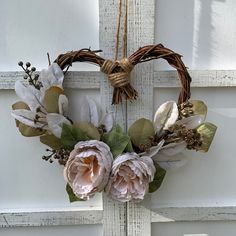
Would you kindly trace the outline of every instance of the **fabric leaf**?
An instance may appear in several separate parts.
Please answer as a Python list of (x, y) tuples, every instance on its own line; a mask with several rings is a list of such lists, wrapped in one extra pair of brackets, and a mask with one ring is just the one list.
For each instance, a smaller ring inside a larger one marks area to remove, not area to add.
[(129, 136), (122, 132), (120, 132), (120, 128), (118, 125), (114, 127), (113, 128), (109, 133), (105, 133), (102, 138), (102, 139), (110, 148), (114, 158), (123, 153), (123, 152), (127, 146), (130, 141), (130, 140)]
[(71, 125), (70, 124), (72, 123), (62, 115), (55, 113), (50, 113), (46, 115), (46, 119), (48, 124), (48, 128), (50, 132), (56, 136), (58, 138), (62, 137), (61, 136), (62, 128), (63, 124)]
[(48, 69), (44, 69), (40, 72), (39, 81), (41, 82), (43, 86), (41, 89), (44, 91), (45, 91), (51, 87), (56, 86), (62, 88), (62, 84), (64, 79), (64, 74), (62, 70), (61, 69), (58, 64), (54, 63), (51, 64)]
[(38, 128), (34, 128), (26, 125), (20, 122), (19, 123), (18, 127), (21, 134), (26, 137), (34, 137), (43, 135), (46, 131), (47, 130), (42, 130)]
[[(14, 110), (23, 109), (30, 110), (29, 106), (25, 103), (21, 101), (19, 101), (17, 102), (12, 105), (12, 109)], [(17, 128), (18, 127), (20, 123), (19, 121), (15, 119), (16, 123)]]
[(166, 170), (165, 170), (162, 168), (156, 163), (155, 164), (156, 172), (154, 178), (154, 179), (149, 185), (149, 193), (152, 193), (159, 189), (163, 181), (166, 174)]
[(60, 94), (59, 97), (58, 101), (59, 113), (64, 116), (67, 117), (68, 115), (68, 99), (64, 94)]
[(97, 128), (92, 124), (87, 122), (81, 122), (74, 124), (74, 127), (77, 127), (84, 133), (88, 136), (88, 138), (95, 140), (100, 140), (100, 133), (99, 133)]
[(61, 140), (55, 136), (51, 134), (46, 134), (40, 137), (40, 142), (48, 146), (54, 150), (59, 150), (62, 146)]
[(105, 115), (100, 123), (101, 126), (102, 124), (105, 128), (106, 132), (110, 132), (113, 127), (114, 123), (114, 118), (112, 114), (113, 113), (109, 113), (105, 114)]
[(197, 148), (198, 151), (207, 152), (209, 149), (216, 132), (217, 128), (214, 124), (210, 123), (204, 123), (198, 127), (197, 130), (199, 132), (201, 136), (202, 144), (201, 146)]
[(68, 183), (67, 182), (66, 189), (69, 199), (69, 200), (72, 204), (72, 202), (80, 201), (84, 201), (84, 200), (77, 197), (74, 193), (72, 189)]
[(195, 115), (193, 116), (192, 116), (185, 118), (182, 119), (177, 121), (175, 124), (178, 125), (183, 125), (188, 129), (192, 129), (196, 128), (201, 124), (204, 122), (205, 118), (203, 115)]
[(35, 115), (37, 114), (29, 110), (23, 109), (12, 110), (11, 114), (15, 119), (24, 124), (31, 127), (36, 128), (40, 128), (45, 125), (45, 121), (40, 120), (40, 121), (35, 122)]
[(158, 153), (154, 158), (153, 156), (153, 161), (158, 164), (159, 164), (159, 166), (166, 170), (177, 169), (183, 166), (187, 163), (187, 159), (184, 155), (183, 153), (179, 153), (173, 156), (169, 156), (165, 155), (162, 153)]
[(93, 99), (87, 97), (83, 99), (79, 102), (79, 117), (78, 121), (81, 122), (83, 121), (92, 123), (93, 125), (97, 127), (99, 126), (100, 116), (100, 111), (97, 105)]
[(196, 115), (200, 115), (204, 117), (204, 120), (207, 114), (207, 108), (206, 104), (202, 101), (198, 100), (190, 100), (189, 102), (194, 106), (190, 109), (193, 110), (195, 116)]
[(166, 145), (161, 148), (159, 153), (162, 154), (169, 156), (173, 156), (183, 151), (184, 149), (185, 151), (186, 145), (187, 145), (185, 141), (181, 141), (183, 142), (173, 143), (171, 143), (167, 145)]
[(32, 86), (28, 86), (24, 85), (21, 81), (16, 81), (15, 86), (15, 91), (18, 97), (20, 97), (23, 102), (27, 103), (27, 104), (30, 108), (33, 111), (37, 111), (35, 110), (39, 107), (43, 107), (43, 105), (42, 103), (44, 94), (39, 90), (36, 89)]
[(142, 118), (132, 124), (128, 131), (128, 135), (129, 135), (132, 142), (136, 147), (140, 147), (140, 145), (144, 145), (152, 143), (150, 138), (154, 136), (155, 132), (154, 130), (153, 123), (149, 120)]
[(77, 144), (80, 141), (85, 141), (90, 139), (77, 127), (71, 126), (73, 125), (63, 124), (61, 136), (61, 140), (63, 145), (65, 148), (69, 148), (71, 151), (74, 147), (76, 143)]
[(59, 105), (58, 100), (59, 102), (59, 97), (62, 93), (63, 95), (63, 90), (61, 88), (53, 86), (45, 91), (44, 102), (44, 106), (47, 112), (50, 113), (59, 113)]
[(164, 130), (168, 130), (168, 128), (174, 124), (178, 118), (179, 114), (177, 104), (173, 101), (168, 101), (160, 106), (157, 110), (154, 117), (154, 123), (155, 131), (158, 133), (163, 131)]

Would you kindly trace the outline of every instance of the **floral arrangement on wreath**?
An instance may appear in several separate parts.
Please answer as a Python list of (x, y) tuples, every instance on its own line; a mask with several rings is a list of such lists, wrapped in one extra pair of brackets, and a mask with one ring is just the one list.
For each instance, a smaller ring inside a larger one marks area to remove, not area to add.
[[(25, 71), (24, 79), (28, 84), (17, 81), (15, 85), (15, 91), (21, 100), (12, 105), (12, 115), (16, 120), (16, 125), (23, 136), (30, 137), (39, 136), (41, 142), (48, 146), (48, 155), (43, 156), (43, 159), (51, 163), (55, 160), (64, 167), (64, 177), (67, 183), (66, 188), (70, 201), (86, 200), (92, 197), (98, 192), (104, 191), (112, 198), (120, 202), (137, 201), (142, 200), (147, 192), (154, 192), (160, 187), (167, 170), (183, 166), (187, 160), (181, 153), (186, 149), (207, 152), (210, 146), (216, 131), (216, 125), (205, 122), (208, 107), (200, 100), (190, 100), (190, 85), (191, 79), (179, 55), (161, 45), (152, 45), (141, 48), (127, 59), (113, 62), (109, 60), (105, 60), (97, 55), (97, 51), (85, 49), (60, 55), (55, 62), (38, 74), (35, 67), (31, 67), (30, 63), (19, 62), (19, 66)], [(129, 84), (128, 75), (136, 64), (159, 58), (163, 58), (176, 68), (181, 79), (182, 89), (178, 104), (173, 101), (167, 101), (158, 108), (152, 121), (141, 117), (129, 127), (127, 134), (115, 121), (112, 114), (107, 112), (103, 117), (95, 101), (88, 97), (79, 103), (79, 119), (73, 122), (68, 116), (68, 100), (63, 90), (64, 69), (68, 70), (74, 61), (85, 61), (94, 63), (100, 66), (103, 72), (107, 74), (110, 81), (114, 88), (113, 103), (119, 103), (123, 97), (133, 101), (137, 96), (137, 91)]]

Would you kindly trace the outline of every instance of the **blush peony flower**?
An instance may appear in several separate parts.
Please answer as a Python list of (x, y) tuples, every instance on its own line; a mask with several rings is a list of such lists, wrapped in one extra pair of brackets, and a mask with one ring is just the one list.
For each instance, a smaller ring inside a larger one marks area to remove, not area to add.
[(115, 200), (122, 202), (127, 202), (132, 200), (135, 201), (139, 201), (143, 199), (149, 187), (149, 183), (153, 180), (156, 169), (151, 158), (146, 156), (140, 157), (135, 153), (126, 153), (117, 157), (113, 163), (111, 176), (105, 191)]
[(76, 144), (74, 149), (71, 153), (64, 170), (64, 175), (65, 179), (69, 184), (73, 190), (74, 194), (78, 197), (86, 200), (94, 196), (96, 192), (102, 191), (105, 187), (108, 181), (109, 176), (111, 171), (113, 157), (109, 147), (104, 143), (100, 141), (94, 140), (90, 140), (88, 141), (83, 141)]

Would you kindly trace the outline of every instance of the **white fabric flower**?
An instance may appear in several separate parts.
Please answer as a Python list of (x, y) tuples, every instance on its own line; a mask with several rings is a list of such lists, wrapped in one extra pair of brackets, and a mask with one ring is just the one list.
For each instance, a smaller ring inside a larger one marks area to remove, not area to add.
[(156, 170), (151, 158), (146, 156), (140, 157), (135, 153), (126, 153), (117, 157), (113, 163), (111, 176), (109, 180), (108, 184), (106, 188), (106, 192), (115, 200), (122, 202), (134, 201), (138, 201), (143, 200), (144, 196), (148, 190), (149, 183), (153, 181), (154, 175)]
[(65, 179), (69, 184), (73, 190), (74, 194), (78, 197), (86, 200), (94, 196), (96, 192), (102, 191), (105, 187), (108, 181), (112, 165), (113, 157), (109, 147), (104, 143), (100, 141), (94, 140), (88, 141), (83, 141), (76, 144), (74, 149), (71, 153), (64, 170), (64, 175)]
[(58, 87), (62, 90), (62, 85), (64, 78), (63, 72), (59, 66), (55, 62), (46, 70), (42, 70), (39, 77), (39, 82), (41, 82), (42, 86), (39, 90), (32, 86), (28, 86), (24, 85), (20, 80), (15, 83), (15, 92), (21, 99), (25, 103), (29, 106), (30, 110), (24, 109), (18, 109), (12, 111), (12, 116), (17, 120), (24, 124), (34, 128), (40, 128), (44, 130), (47, 130), (54, 134), (56, 137), (60, 138), (63, 124), (72, 124), (66, 117), (68, 110), (68, 101), (67, 97), (63, 94), (59, 94), (58, 105), (60, 114), (54, 113), (49, 113), (45, 107), (44, 100), (45, 92), (52, 87)]
[(86, 97), (80, 100), (79, 104), (79, 108), (78, 121), (80, 122), (84, 122), (82, 121), (88, 122), (92, 124), (96, 127), (102, 126), (104, 127), (106, 132), (110, 132), (113, 127), (114, 123), (114, 118), (112, 114), (113, 113), (106, 113), (103, 117), (101, 116), (102, 112), (94, 100), (86, 96)]

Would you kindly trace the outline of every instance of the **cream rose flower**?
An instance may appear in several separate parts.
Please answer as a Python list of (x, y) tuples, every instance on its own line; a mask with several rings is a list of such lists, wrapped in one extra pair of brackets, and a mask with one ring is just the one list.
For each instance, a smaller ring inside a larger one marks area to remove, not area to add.
[(100, 141), (94, 140), (90, 140), (77, 143), (74, 149), (71, 153), (64, 170), (64, 175), (65, 179), (69, 184), (73, 190), (74, 194), (78, 197), (86, 200), (93, 196), (97, 192), (102, 191), (106, 185), (111, 171), (112, 162), (113, 158), (109, 147), (104, 143)]
[(127, 202), (132, 200), (135, 201), (139, 201), (143, 199), (145, 194), (148, 190), (149, 184), (153, 180), (156, 169), (151, 158), (146, 156), (140, 157), (135, 153), (125, 153), (125, 154), (118, 156), (113, 163), (112, 172), (108, 184), (106, 188), (106, 192), (115, 200), (122, 202)]

